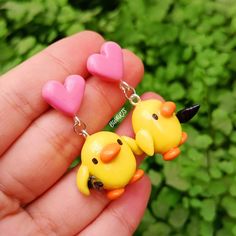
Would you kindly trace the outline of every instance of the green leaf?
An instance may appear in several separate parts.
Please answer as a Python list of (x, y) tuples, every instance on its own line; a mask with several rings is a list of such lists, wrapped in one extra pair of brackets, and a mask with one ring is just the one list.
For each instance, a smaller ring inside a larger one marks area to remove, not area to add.
[[(175, 79), (176, 78), (177, 70), (178, 66), (174, 63), (171, 61), (172, 62), (168, 63), (166, 70), (166, 79), (169, 81), (171, 81)], [(177, 86), (176, 90), (175, 88), (172, 88), (172, 92), (173, 90), (176, 94), (176, 92), (181, 94), (180, 91), (180, 89), (183, 90), (182, 86), (180, 85), (182, 84), (176, 84), (175, 87)], [(175, 83), (171, 84), (173, 86), (174, 84)]]
[(200, 194), (203, 193), (204, 190), (202, 185), (194, 185), (190, 187), (189, 192), (190, 196), (195, 196)]
[(84, 27), (81, 23), (76, 22), (78, 23), (76, 23), (72, 25), (67, 28), (66, 33), (67, 35), (71, 35), (86, 29)]
[(223, 110), (229, 114), (235, 112), (236, 110), (236, 101), (235, 97), (233, 93), (229, 91), (224, 91), (226, 92), (223, 92), (219, 95), (219, 99), (218, 99), (220, 103), (219, 107)]
[(199, 150), (197, 150), (194, 146), (193, 148), (189, 147), (188, 149), (186, 158), (192, 159), (191, 160), (195, 163), (200, 165), (204, 165), (205, 161), (205, 157), (206, 158), (203, 152)]
[(203, 80), (198, 79), (194, 79), (194, 81), (192, 81), (191, 86), (189, 86), (187, 91), (188, 96), (186, 96), (192, 99), (192, 100), (196, 102), (201, 103), (202, 99), (203, 99), (203, 95), (205, 90), (205, 86), (203, 82), (201, 81)]
[(215, 131), (214, 134), (214, 138), (213, 136), (214, 141), (214, 145), (217, 146), (222, 147), (223, 143), (226, 141), (225, 136), (225, 135), (218, 131)]
[(194, 208), (200, 208), (202, 204), (202, 202), (196, 198), (192, 198), (190, 201), (191, 206)]
[(180, 167), (177, 163), (173, 162), (169, 163), (164, 166), (164, 173), (166, 180), (166, 184), (177, 189), (181, 191), (186, 191), (189, 187), (189, 182), (185, 179), (180, 176), (180, 171), (181, 171)]
[(32, 2), (23, 2), (9, 1), (3, 5), (3, 9), (6, 9), (6, 13), (8, 18), (15, 21), (15, 25), (18, 27), (24, 24), (28, 23), (33, 20), (36, 16), (44, 10), (43, 7), (43, 6), (40, 2), (36, 1)]
[(36, 40), (33, 36), (29, 36), (21, 40), (17, 46), (17, 50), (19, 55), (22, 55), (26, 53), (35, 46), (36, 42)]
[(232, 233), (236, 223), (236, 220), (227, 216), (224, 216), (222, 219), (222, 221), (224, 228), (225, 229)]
[(208, 192), (210, 196), (218, 196), (223, 194), (227, 192), (227, 186), (224, 181), (225, 180), (219, 179), (221, 180), (212, 180), (207, 187), (207, 192)]
[(209, 76), (205, 76), (204, 79), (204, 81), (207, 86), (211, 86), (216, 85), (219, 79), (218, 78), (218, 77)]
[(234, 143), (236, 143), (236, 131), (235, 132), (234, 130), (230, 136), (230, 141)]
[(210, 181), (210, 177), (208, 171), (205, 169), (200, 169), (196, 172), (198, 173), (195, 173), (195, 178), (204, 182), (208, 183)]
[(200, 54), (199, 52), (196, 59), (199, 66), (203, 68), (206, 68), (210, 66), (210, 61), (206, 54), (207, 53), (201, 52)]
[(201, 206), (200, 214), (203, 218), (205, 221), (212, 222), (214, 220), (216, 213), (216, 204), (214, 200), (212, 199), (205, 199), (207, 200), (203, 200)]
[(220, 169), (216, 166), (212, 166), (214, 167), (210, 167), (209, 172), (211, 177), (215, 179), (218, 179), (222, 177), (222, 173)]
[(200, 149), (205, 149), (209, 147), (213, 142), (212, 138), (209, 135), (205, 134), (200, 134), (202, 135), (197, 135), (199, 136), (195, 137), (195, 146)]
[(216, 236), (235, 236), (231, 233), (232, 232), (224, 228), (221, 228), (221, 229), (217, 231)]
[(30, 57), (34, 55), (45, 48), (45, 45), (38, 44), (30, 50), (27, 54), (28, 57)]
[(158, 223), (156, 223), (149, 226), (147, 230), (143, 233), (143, 236), (157, 235), (160, 236), (166, 236), (170, 235), (171, 231), (171, 227), (164, 223), (160, 222)]
[(152, 185), (157, 186), (159, 186), (161, 183), (163, 178), (161, 174), (153, 170), (150, 170), (148, 173), (149, 176), (151, 180)]
[(236, 197), (236, 182), (233, 182), (231, 186), (230, 187), (229, 191), (231, 195), (231, 196)]
[(177, 228), (181, 228), (185, 223), (188, 217), (189, 213), (189, 211), (181, 206), (182, 205), (178, 205), (174, 208), (175, 209), (171, 211), (169, 218), (169, 222), (173, 227)]
[[(163, 20), (167, 13), (173, 1), (174, 0), (168, 0), (164, 1), (158, 0), (152, 3), (154, 4), (150, 5), (149, 4), (149, 8), (150, 20), (153, 21), (161, 22)], [(158, 11), (158, 15), (156, 11), (156, 10), (159, 9)]]
[(184, 49), (183, 54), (182, 56), (184, 61), (188, 61), (190, 59), (193, 54), (193, 48), (192, 47), (188, 47)]
[(234, 218), (236, 218), (236, 198), (229, 196), (225, 196), (222, 201), (222, 203), (221, 203), (224, 208), (228, 214), (230, 216)]
[(13, 49), (4, 42), (0, 42), (0, 62), (2, 63), (9, 60), (13, 57), (15, 53)]
[(213, 125), (215, 129), (219, 130), (226, 135), (229, 135), (231, 132), (233, 127), (232, 124), (231, 120), (228, 115), (226, 111), (222, 109), (218, 108), (219, 109), (214, 110), (212, 114), (212, 125)]
[(187, 197), (183, 197), (182, 200), (182, 204), (185, 209), (189, 209), (190, 207), (190, 199)]
[(156, 217), (160, 218), (165, 219), (165, 218), (169, 212), (170, 208), (171, 207), (175, 206), (175, 204), (179, 201), (180, 197), (180, 193), (175, 190), (165, 187), (164, 188), (163, 187), (158, 195), (157, 200), (153, 201), (151, 206), (152, 208), (152, 210)]
[(236, 147), (233, 143), (233, 145), (230, 145), (228, 152), (231, 157), (236, 158)]
[(234, 226), (232, 230), (233, 235), (235, 236), (236, 234), (236, 226)]
[(3, 38), (7, 36), (8, 32), (6, 21), (4, 21), (4, 20), (0, 18), (0, 30), (1, 28), (0, 33), (0, 38)]
[(179, 100), (183, 98), (185, 94), (185, 91), (182, 85), (179, 83), (173, 82), (175, 83), (173, 83), (170, 85), (168, 90), (170, 98), (173, 100)]
[(196, 214), (191, 215), (190, 213), (190, 222), (187, 226), (187, 234), (185, 235), (198, 236), (199, 236), (200, 220)]
[(213, 236), (213, 225), (210, 223), (203, 221), (201, 221), (200, 228), (200, 235), (203, 236)]
[(219, 163), (218, 166), (220, 169), (228, 174), (230, 174), (234, 173), (235, 169), (234, 164), (230, 161), (223, 161)]

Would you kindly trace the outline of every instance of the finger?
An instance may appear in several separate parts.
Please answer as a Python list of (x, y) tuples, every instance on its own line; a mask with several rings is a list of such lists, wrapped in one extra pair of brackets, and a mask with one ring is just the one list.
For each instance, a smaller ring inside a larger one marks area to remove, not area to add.
[(89, 225), (81, 232), (77, 235), (84, 236), (103, 235), (107, 235), (120, 236), (118, 235), (127, 236), (131, 236), (136, 229), (143, 215), (146, 208), (150, 193), (151, 188), (149, 179), (145, 175), (141, 180), (127, 187), (127, 190), (124, 195), (120, 198), (110, 203), (98, 217), (98, 218)]
[(31, 216), (36, 223), (43, 231), (47, 235), (75, 235), (79, 231), (80, 231), (100, 214), (109, 202), (109, 201), (103, 193), (95, 190), (91, 190), (90, 196), (85, 196), (79, 192), (76, 186), (76, 177), (77, 167), (64, 177), (59, 183), (55, 185), (41, 197), (36, 200), (25, 209)]
[(86, 67), (86, 62), (89, 55), (95, 52), (98, 52), (101, 46), (104, 41), (102, 37), (96, 33), (88, 31), (84, 31), (73, 36), (61, 40), (53, 44), (6, 74), (0, 79), (0, 128), (1, 132), (0, 137), (0, 156), (30, 124), (35, 119), (47, 109), (48, 105), (43, 100), (41, 96), (41, 90), (43, 85), (46, 81), (54, 79), (54, 80), (63, 81), (70, 74), (79, 74), (87, 78), (88, 74)]
[[(0, 160), (0, 186), (4, 191), (18, 199), (22, 203), (28, 203), (40, 195), (53, 184), (63, 175), (74, 158), (80, 151), (83, 139), (79, 136), (74, 134), (72, 127), (72, 121), (55, 111), (49, 111), (35, 121), (25, 133), (15, 143), (11, 148)], [(117, 84), (106, 83), (93, 77), (87, 80), (85, 93), (82, 105), (78, 116), (87, 124), (89, 133), (92, 133), (103, 128), (113, 115), (124, 103), (125, 99)], [(124, 80), (135, 87), (141, 80), (143, 73), (143, 66), (140, 60), (132, 53), (125, 50), (124, 53), (125, 75)]]
[(26, 213), (23, 209), (19, 209), (12, 214), (6, 217), (0, 219), (0, 227), (1, 231), (0, 235), (7, 236), (16, 236), (14, 235), (20, 236), (33, 235), (40, 236), (44, 236), (47, 234), (43, 234), (41, 229), (35, 223), (30, 215)]
[[(104, 193), (92, 189), (90, 196), (85, 196), (78, 191), (75, 182), (76, 174), (77, 170), (75, 169), (68, 174), (57, 184), (42, 196), (27, 207), (26, 210), (37, 224), (44, 230), (46, 235), (54, 234), (57, 235), (74, 235), (79, 232), (96, 219), (109, 203), (109, 202)], [(148, 193), (150, 190), (150, 183), (145, 179), (139, 182), (142, 183), (133, 184), (127, 188), (127, 192), (124, 193), (124, 198), (126, 198), (126, 194), (130, 195), (133, 190), (136, 197), (136, 191), (137, 185), (142, 189), (143, 198), (139, 203), (140, 205), (145, 206)]]

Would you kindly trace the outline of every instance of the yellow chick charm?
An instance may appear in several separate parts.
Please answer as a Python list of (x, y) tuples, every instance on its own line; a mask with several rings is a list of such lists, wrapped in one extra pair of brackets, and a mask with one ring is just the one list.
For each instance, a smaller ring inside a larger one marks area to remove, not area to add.
[(164, 160), (171, 160), (177, 157), (180, 153), (179, 146), (185, 142), (187, 138), (187, 134), (183, 132), (180, 123), (186, 122), (192, 118), (197, 112), (200, 106), (199, 105), (195, 105), (189, 108), (186, 108), (180, 111), (175, 114), (176, 105), (172, 102), (162, 102), (158, 100), (154, 99), (144, 101), (140, 101), (135, 107), (132, 116), (132, 123), (135, 134), (135, 139), (137, 144), (143, 152), (150, 156), (154, 155), (154, 153), (159, 153), (163, 155)]
[(125, 190), (125, 186), (136, 181), (142, 177), (144, 173), (141, 169), (136, 170), (136, 160), (134, 154), (140, 154), (142, 152), (131, 138), (125, 137), (121, 137), (114, 133), (105, 131), (102, 131), (87, 137), (81, 152), (81, 165), (79, 168), (77, 175), (77, 184), (78, 188), (83, 194), (88, 195), (91, 193), (89, 188), (93, 187), (97, 189), (103, 189), (107, 190), (107, 197), (112, 200), (116, 199), (123, 194)]

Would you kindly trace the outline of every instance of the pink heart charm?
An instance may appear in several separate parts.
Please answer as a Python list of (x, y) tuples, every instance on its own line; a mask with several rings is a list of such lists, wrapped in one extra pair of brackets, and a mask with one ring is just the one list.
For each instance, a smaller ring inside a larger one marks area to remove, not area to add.
[(101, 49), (100, 54), (94, 54), (89, 57), (87, 61), (87, 67), (89, 72), (94, 75), (100, 77), (105, 80), (111, 82), (115, 81), (119, 81), (123, 79), (123, 66), (124, 68), (123, 61), (123, 55), (122, 50), (120, 46), (114, 42), (107, 42), (103, 44)]
[(53, 81), (48, 81), (44, 86), (42, 90), (42, 95), (45, 100), (54, 108), (57, 110), (61, 111), (67, 115), (72, 116), (74, 116), (79, 109), (83, 98), (85, 86), (85, 83), (84, 78), (78, 75), (71, 75), (66, 78), (64, 85), (57, 81), (51, 80)]

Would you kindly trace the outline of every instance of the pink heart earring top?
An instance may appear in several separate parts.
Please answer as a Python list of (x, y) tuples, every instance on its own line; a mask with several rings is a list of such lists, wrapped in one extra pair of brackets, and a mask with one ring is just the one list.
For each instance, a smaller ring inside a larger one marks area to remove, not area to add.
[(91, 74), (95, 75), (107, 81), (119, 81), (123, 79), (123, 55), (121, 47), (116, 43), (114, 42), (105, 42), (100, 50), (100, 54), (94, 54), (89, 57), (87, 61), (87, 67)]
[(44, 86), (42, 90), (42, 95), (45, 100), (54, 108), (66, 114), (66, 115), (74, 117), (79, 109), (83, 98), (85, 87), (85, 83), (84, 78), (78, 75), (71, 75), (66, 78), (64, 85), (61, 83), (57, 81), (51, 80), (53, 81), (48, 81)]

